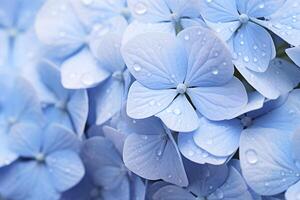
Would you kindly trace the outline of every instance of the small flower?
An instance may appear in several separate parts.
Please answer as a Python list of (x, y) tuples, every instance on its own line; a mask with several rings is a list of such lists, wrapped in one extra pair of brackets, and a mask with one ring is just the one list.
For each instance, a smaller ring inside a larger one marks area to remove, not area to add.
[(149, 33), (143, 34), (129, 41), (123, 48), (123, 57), (130, 71), (136, 79), (129, 91), (127, 105), (127, 113), (131, 118), (141, 119), (156, 115), (172, 130), (185, 132), (192, 131), (198, 128), (199, 123), (196, 111), (211, 120), (222, 120), (231, 118), (231, 116), (247, 103), (247, 95), (244, 87), (240, 81), (233, 77), (233, 67), (230, 56), (230, 53), (225, 46), (213, 33), (206, 29), (195, 27), (184, 30), (176, 38), (174, 35), (166, 33)]

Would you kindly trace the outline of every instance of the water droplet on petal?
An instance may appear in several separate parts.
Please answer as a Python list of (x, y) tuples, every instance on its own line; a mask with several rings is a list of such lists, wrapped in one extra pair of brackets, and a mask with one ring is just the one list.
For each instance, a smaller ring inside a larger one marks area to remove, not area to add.
[(246, 157), (247, 161), (251, 164), (256, 164), (258, 161), (257, 155), (256, 151), (249, 149), (251, 150), (247, 150), (246, 153)]
[(250, 61), (248, 56), (245, 56), (244, 59), (245, 62), (249, 62)]
[(146, 13), (147, 11), (147, 7), (144, 3), (140, 2), (136, 4), (134, 8), (135, 13), (139, 15), (142, 15)]
[(215, 193), (217, 198), (219, 199), (223, 199), (224, 197), (223, 191), (221, 189), (217, 189)]
[(185, 35), (184, 38), (185, 40), (189, 40), (189, 36), (187, 35)]
[(180, 115), (181, 114), (181, 110), (177, 108), (173, 110), (173, 113), (176, 115)]
[(142, 71), (140, 70), (142, 69), (140, 65), (136, 64), (135, 63), (133, 67), (136, 72)]

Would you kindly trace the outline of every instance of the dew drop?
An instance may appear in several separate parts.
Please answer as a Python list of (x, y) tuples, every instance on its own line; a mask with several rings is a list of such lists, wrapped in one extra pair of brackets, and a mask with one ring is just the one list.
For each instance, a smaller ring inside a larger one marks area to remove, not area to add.
[(185, 35), (184, 38), (185, 40), (189, 40), (190, 39), (188, 35)]
[(156, 100), (151, 100), (149, 103), (150, 106), (154, 106), (156, 102), (154, 101)]
[(142, 71), (140, 70), (142, 69), (140, 65), (136, 64), (135, 63), (133, 67), (136, 72)]
[(221, 189), (217, 189), (215, 195), (216, 193), (216, 197), (219, 199), (223, 199), (224, 197), (223, 191)]
[(180, 115), (181, 114), (181, 110), (177, 108), (176, 107), (173, 111), (174, 114), (176, 115)]
[(245, 56), (244, 59), (245, 62), (249, 62), (250, 60), (248, 56)]
[(246, 157), (247, 161), (251, 164), (256, 164), (258, 162), (257, 153), (253, 150), (249, 149), (251, 150), (247, 150), (246, 153)]
[(94, 84), (94, 77), (89, 73), (85, 73), (87, 74), (84, 74), (81, 80), (83, 84), (87, 85), (85, 86), (90, 86)]
[(219, 73), (218, 69), (216, 69), (212, 71), (213, 76), (214, 75), (218, 75)]
[(196, 153), (194, 151), (190, 150), (188, 152), (188, 156), (192, 156)]
[(147, 7), (144, 3), (140, 2), (136, 4), (134, 8), (135, 13), (139, 15), (142, 15), (146, 13), (147, 11)]

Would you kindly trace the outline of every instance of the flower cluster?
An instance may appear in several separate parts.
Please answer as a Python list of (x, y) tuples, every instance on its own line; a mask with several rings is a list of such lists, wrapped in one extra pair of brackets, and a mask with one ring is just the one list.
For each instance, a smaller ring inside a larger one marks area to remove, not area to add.
[(300, 200), (300, 91), (299, 87), (300, 77), (300, 0), (48, 0), (0, 0), (0, 199), (21, 200), (179, 200)]

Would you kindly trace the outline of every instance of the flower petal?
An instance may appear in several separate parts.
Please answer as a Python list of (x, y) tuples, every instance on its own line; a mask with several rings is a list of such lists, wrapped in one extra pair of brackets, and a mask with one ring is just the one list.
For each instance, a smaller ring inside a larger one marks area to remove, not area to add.
[(251, 193), (248, 191), (248, 187), (244, 180), (242, 176), (234, 167), (230, 166), (229, 169), (229, 173), (227, 179), (223, 185), (217, 189), (214, 193), (210, 194), (207, 198), (209, 200), (217, 200), (221, 198), (219, 197), (223, 197), (220, 199), (241, 199), (239, 200), (246, 199), (252, 199)]
[(71, 151), (66, 150), (64, 151), (58, 151), (54, 152), (47, 156), (46, 161), (51, 180), (52, 183), (57, 190), (61, 192), (69, 189), (76, 185), (83, 177), (85, 172), (84, 167), (80, 158), (76, 153)]
[(296, 176), (299, 171), (297, 169), (291, 156), (291, 147), (290, 134), (273, 129), (259, 128), (250, 128), (244, 130), (241, 136), (240, 151), (240, 157), (243, 174), (249, 186), (256, 192), (263, 195), (270, 195), (277, 194), (286, 190), (292, 184), (300, 179)]
[(181, 132), (189, 132), (194, 130), (198, 128), (199, 124), (199, 120), (197, 115), (196, 112), (191, 104), (188, 100), (185, 95), (180, 95), (175, 98), (175, 99), (166, 109), (155, 115), (160, 118), (168, 128), (174, 131)]
[(170, 20), (170, 17), (171, 13), (170, 9), (165, 1), (157, 0), (142, 0), (144, 1), (136, 0), (128, 0), (127, 2), (130, 10), (135, 19), (136, 19), (142, 22), (161, 22), (165, 21)]
[(78, 152), (79, 148), (79, 141), (74, 133), (73, 133), (68, 129), (63, 127), (63, 126), (56, 124), (51, 124), (53, 125), (48, 126), (44, 132), (43, 138), (42, 136), (43, 142), (42, 151), (47, 154), (61, 150), (72, 150), (70, 151)]
[(237, 66), (238, 70), (255, 89), (259, 92), (266, 97), (270, 99), (277, 99), (281, 95), (283, 95), (287, 93), (297, 86), (300, 81), (300, 76), (298, 67), (282, 59), (274, 59), (270, 64), (266, 72), (262, 73), (255, 72), (242, 67)]
[(136, 81), (137, 82), (134, 82), (130, 88), (128, 96), (127, 105), (127, 114), (131, 117), (137, 119), (141, 119), (149, 117), (154, 115), (158, 113), (167, 107), (173, 100), (177, 94), (176, 90), (171, 89), (161, 90), (152, 90), (145, 87)]
[(60, 57), (64, 57), (70, 55), (83, 46), (84, 41), (85, 37), (85, 31), (73, 10), (68, 0), (63, 0), (58, 4), (56, 0), (50, 0), (44, 3), (37, 16), (35, 26), (38, 38), (45, 44), (53, 48), (53, 53)]
[(298, 199), (297, 198), (299, 197), (300, 189), (300, 182), (297, 182), (297, 183), (288, 188), (285, 194), (285, 198), (288, 200)]
[(269, 66), (270, 61), (275, 57), (274, 51), (276, 52), (274, 44), (271, 35), (262, 27), (251, 22), (246, 23), (248, 24), (242, 26), (234, 37), (233, 40), (233, 45), (234, 53), (237, 59), (234, 60), (234, 64), (239, 66), (244, 67), (256, 72), (265, 72)]
[(287, 0), (275, 0), (277, 1), (269, 0), (264, 0), (263, 2), (259, 0), (238, 0), (237, 3), (238, 9), (240, 13), (246, 14), (252, 17), (258, 18), (265, 17), (269, 16), (278, 10), (286, 1)]
[(93, 58), (92, 54), (87, 49), (83, 49), (78, 53), (64, 62), (61, 67), (63, 67), (61, 69), (62, 83), (65, 88), (72, 89), (81, 89), (90, 88), (95, 86), (103, 81), (109, 77), (110, 73), (104, 69), (99, 65), (98, 64), (95, 58)]
[(193, 133), (193, 137), (194, 141), (199, 147), (216, 156), (229, 156), (235, 152), (239, 148), (239, 143), (240, 135), (243, 129), (242, 125), (238, 119), (224, 121), (214, 122), (207, 119), (203, 117), (200, 121), (199, 129), (198, 129)]
[(158, 200), (162, 199), (167, 200), (196, 200), (196, 197), (194, 196), (186, 190), (180, 187), (173, 185), (168, 185), (161, 188), (157, 191), (155, 192), (153, 196), (153, 200)]
[(291, 58), (296, 65), (300, 66), (300, 47), (295, 47), (287, 49), (286, 50), (287, 55)]
[(129, 135), (126, 140), (124, 146), (123, 158), (125, 164), (128, 168), (130, 170), (136, 174), (146, 179), (152, 180), (156, 180), (161, 179), (167, 182), (175, 184), (181, 186), (187, 186), (188, 182), (184, 167), (182, 162), (180, 153), (174, 140), (169, 134), (169, 136), (165, 133), (157, 133), (153, 132), (151, 135), (133, 134)]
[(216, 87), (201, 87), (189, 88), (187, 92), (191, 99), (198, 112), (205, 116), (207, 118), (211, 120), (222, 120), (234, 118), (232, 116), (240, 110), (246, 105), (248, 100), (246, 91), (243, 85), (237, 78), (233, 78), (230, 82), (222, 86)]
[[(292, 0), (286, 0), (284, 4), (273, 14), (268, 17), (269, 19), (268, 21), (262, 20), (256, 20), (257, 23), (263, 26), (264, 26), (273, 32), (287, 42), (292, 45), (296, 46), (300, 45), (300, 39), (298, 36), (300, 32), (300, 26), (299, 22), (300, 12), (299, 8), (300, 6), (299, 2), (296, 2)], [(281, 3), (282, 0), (280, 0)]]
[(179, 39), (181, 39), (186, 48), (188, 55), (188, 65), (186, 77), (185, 82), (189, 87), (196, 86), (217, 86), (228, 82), (232, 78), (234, 70), (231, 57), (231, 53), (227, 48), (224, 42), (221, 41), (213, 32), (206, 28), (198, 27), (192, 27), (182, 31), (178, 35)]
[(234, 21), (239, 19), (239, 14), (237, 10), (237, 6), (235, 1), (231, 1), (229, 2), (225, 0), (220, 0), (206, 1), (202, 0), (200, 8), (202, 13), (202, 17), (206, 20), (212, 22), (227, 22)]
[(182, 154), (188, 159), (196, 163), (203, 164), (207, 163), (215, 165), (221, 165), (225, 163), (229, 158), (230, 157), (218, 157), (211, 154), (197, 146), (193, 139), (193, 135), (189, 133), (180, 133), (178, 136), (178, 147)]
[(128, 68), (138, 82), (142, 83), (143, 85), (152, 89), (161, 89), (172, 88), (176, 87), (178, 83), (183, 83), (186, 74), (187, 58), (185, 50), (183, 45), (173, 34), (160, 32), (155, 32), (151, 33), (147, 33), (141, 34), (129, 41), (125, 45), (122, 49), (122, 53), (126, 64)]

